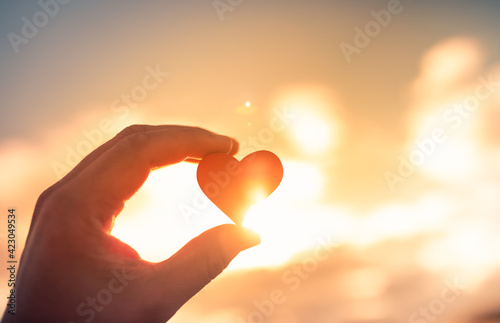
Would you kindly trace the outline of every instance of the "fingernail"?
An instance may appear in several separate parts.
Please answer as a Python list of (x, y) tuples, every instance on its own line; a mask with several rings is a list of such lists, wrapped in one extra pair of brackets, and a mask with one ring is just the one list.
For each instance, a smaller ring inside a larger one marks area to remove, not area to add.
[(224, 237), (224, 247), (226, 254), (234, 256), (240, 252), (260, 244), (261, 240), (260, 236), (254, 232), (250, 230), (243, 227), (234, 225), (230, 233)]
[(241, 233), (240, 238), (242, 250), (244, 250), (258, 245), (261, 243), (261, 239), (260, 235), (259, 235), (253, 231), (245, 228), (244, 227), (240, 227), (240, 231)]
[(227, 154), (234, 155), (238, 152), (239, 148), (239, 144), (237, 140), (233, 138), (230, 138), (231, 142), (231, 148)]

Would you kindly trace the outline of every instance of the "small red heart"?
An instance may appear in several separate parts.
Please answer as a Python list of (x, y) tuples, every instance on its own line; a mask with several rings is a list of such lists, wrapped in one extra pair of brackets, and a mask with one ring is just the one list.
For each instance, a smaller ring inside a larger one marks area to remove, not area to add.
[(263, 150), (257, 151), (248, 155), (240, 161), (230, 155), (222, 153), (215, 153), (205, 156), (199, 164), (197, 171), (197, 180), (202, 190), (215, 205), (237, 224), (242, 224), (246, 212), (252, 204), (258, 201), (258, 197), (267, 198), (279, 185), (283, 176), (283, 167), (279, 158), (271, 152)]

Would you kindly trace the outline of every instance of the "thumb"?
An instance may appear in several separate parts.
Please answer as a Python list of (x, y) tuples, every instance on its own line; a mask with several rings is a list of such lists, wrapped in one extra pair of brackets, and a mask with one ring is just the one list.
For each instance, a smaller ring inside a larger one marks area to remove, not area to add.
[[(163, 288), (166, 294), (165, 301), (168, 301), (168, 307), (174, 307), (179, 308), (213, 279), (218, 276), (241, 251), (260, 244), (260, 236), (253, 232), (240, 226), (229, 224), (225, 224), (206, 231), (192, 240), (171, 257), (163, 262), (158, 263), (160, 280), (157, 285), (157, 288)], [(169, 286), (164, 286), (165, 282), (168, 282)]]

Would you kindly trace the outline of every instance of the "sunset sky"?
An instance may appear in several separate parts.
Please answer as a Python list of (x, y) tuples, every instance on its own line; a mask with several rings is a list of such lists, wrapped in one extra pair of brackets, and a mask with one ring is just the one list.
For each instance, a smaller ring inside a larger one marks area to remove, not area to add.
[[(334, 0), (152, 1), (65, 1), (45, 8), (35, 1), (3, 1), (0, 5), (0, 185), (0, 203), (4, 213), (11, 207), (17, 208), (19, 248), (23, 247), (38, 194), (65, 175), (84, 156), (131, 123), (196, 125), (240, 140), (239, 158), (262, 148), (279, 155), (285, 168), (282, 185), (267, 199), (250, 209), (244, 224), (262, 235), (262, 245), (239, 254), (222, 277), (179, 313), (171, 322), (238, 322), (254, 309), (252, 295), (269, 295), (268, 281), (281, 282), (280, 273), (320, 245), (337, 246), (327, 262), (266, 322), (374, 322), (407, 321), (414, 311), (438, 296), (443, 280), (458, 274), (467, 283), (470, 302), (464, 298), (439, 319), (444, 322), (500, 307), (497, 295), (487, 288), (498, 277), (500, 230), (500, 46), (498, 40), (500, 5), (499, 1), (338, 1)], [(203, 195), (196, 181), (196, 164), (183, 163), (152, 172), (142, 189), (127, 204), (111, 233), (131, 245), (148, 261), (162, 261), (191, 239), (208, 228), (231, 221)], [(386, 299), (392, 285), (413, 287), (417, 296)], [(402, 281), (399, 274), (413, 272), (426, 282), (419, 287)], [(230, 289), (240, 282), (233, 277), (247, 277), (248, 294), (240, 295)], [(344, 306), (341, 314), (317, 308), (338, 308), (354, 299), (367, 303)], [(338, 267), (341, 259), (347, 269), (359, 263), (361, 267), (353, 271)], [(370, 256), (370, 268), (361, 266), (361, 258)], [(0, 284), (1, 295), (7, 295), (7, 284)], [(227, 290), (234, 294), (235, 304), (228, 301)], [(359, 308), (365, 308), (366, 317), (356, 316)], [(7, 272), (1, 271), (0, 280), (7, 282)], [(0, 230), (3, 247), (7, 230)]]

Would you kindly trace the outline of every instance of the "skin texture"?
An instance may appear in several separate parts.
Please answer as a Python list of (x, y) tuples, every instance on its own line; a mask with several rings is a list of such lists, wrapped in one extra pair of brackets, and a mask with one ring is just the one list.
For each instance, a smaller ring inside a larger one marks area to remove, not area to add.
[(28, 236), (19, 267), (16, 283), (16, 315), (5, 313), (1, 322), (65, 322), (167, 322), (182, 305), (225, 269), (232, 259), (241, 251), (260, 243), (260, 237), (237, 225), (223, 225), (210, 229), (192, 240), (170, 258), (160, 263), (152, 263), (142, 260), (132, 247), (109, 235), (114, 221), (124, 207), (124, 203), (141, 187), (151, 170), (186, 160), (193, 161), (199, 160), (209, 153), (221, 152), (233, 155), (238, 151), (238, 143), (233, 139), (198, 128), (171, 125), (159, 126), (136, 125), (127, 128), (90, 154), (65, 177), (42, 193), (37, 202)]

